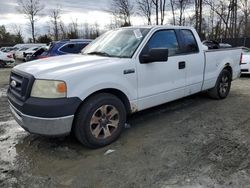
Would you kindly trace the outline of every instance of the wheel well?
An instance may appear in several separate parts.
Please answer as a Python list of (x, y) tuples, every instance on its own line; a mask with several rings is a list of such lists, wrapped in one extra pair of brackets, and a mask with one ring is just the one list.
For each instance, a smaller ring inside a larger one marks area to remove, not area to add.
[(123, 103), (125, 107), (128, 114), (131, 113), (131, 108), (129, 100), (125, 94), (121, 91), (116, 89), (104, 89), (97, 91), (93, 93), (86, 98), (83, 102), (87, 100), (86, 99), (87, 99), (92, 96), (99, 93), (108, 93), (114, 95), (120, 99)]
[(232, 78), (233, 76), (232, 68), (229, 63), (227, 63), (224, 68), (224, 69), (228, 70), (231, 74)]

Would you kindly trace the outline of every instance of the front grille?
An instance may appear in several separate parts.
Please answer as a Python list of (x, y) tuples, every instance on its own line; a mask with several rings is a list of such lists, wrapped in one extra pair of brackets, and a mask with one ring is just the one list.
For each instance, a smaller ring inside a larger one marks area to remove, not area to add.
[(30, 95), (31, 89), (34, 81), (34, 77), (32, 75), (18, 71), (12, 71), (10, 75), (10, 81), (9, 92), (16, 98), (22, 101), (25, 101)]

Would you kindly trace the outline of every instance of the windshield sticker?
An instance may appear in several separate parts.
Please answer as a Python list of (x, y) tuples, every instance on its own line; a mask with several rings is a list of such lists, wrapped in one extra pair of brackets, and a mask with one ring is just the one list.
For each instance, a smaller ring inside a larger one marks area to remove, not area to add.
[(140, 29), (137, 29), (133, 31), (136, 38), (139, 39), (143, 37), (141, 32)]

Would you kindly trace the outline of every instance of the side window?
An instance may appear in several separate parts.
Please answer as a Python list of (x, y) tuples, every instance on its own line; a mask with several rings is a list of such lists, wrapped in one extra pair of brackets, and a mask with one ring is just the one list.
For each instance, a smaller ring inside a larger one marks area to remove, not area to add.
[(83, 48), (88, 44), (86, 43), (78, 43), (74, 44), (68, 44), (61, 48), (60, 51), (67, 53), (72, 53), (77, 54), (75, 53), (80, 53)]
[(60, 47), (60, 51), (67, 53), (74, 53), (74, 51), (75, 45), (73, 44), (68, 44), (64, 45), (61, 49)]
[(151, 49), (154, 48), (167, 48), (169, 51), (169, 56), (172, 56), (178, 53), (179, 51), (179, 47), (176, 35), (174, 30), (163, 30), (155, 32), (148, 42), (145, 48), (144, 47), (143, 53), (145, 53)]
[(78, 46), (79, 52), (89, 44), (87, 43), (79, 43)]
[(184, 41), (183, 40), (184, 44), (183, 44), (184, 46), (184, 53), (194, 53), (199, 52), (199, 49), (195, 38), (191, 30), (182, 30), (180, 31)]

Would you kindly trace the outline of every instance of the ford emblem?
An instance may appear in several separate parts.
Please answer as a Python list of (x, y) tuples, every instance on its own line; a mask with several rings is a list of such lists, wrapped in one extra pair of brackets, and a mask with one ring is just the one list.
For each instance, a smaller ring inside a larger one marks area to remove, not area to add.
[(15, 80), (12, 80), (10, 84), (12, 87), (16, 87), (17, 83)]

